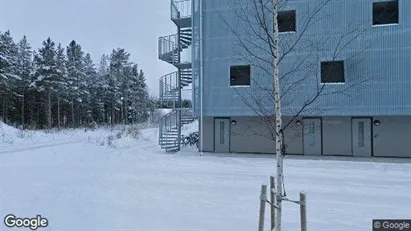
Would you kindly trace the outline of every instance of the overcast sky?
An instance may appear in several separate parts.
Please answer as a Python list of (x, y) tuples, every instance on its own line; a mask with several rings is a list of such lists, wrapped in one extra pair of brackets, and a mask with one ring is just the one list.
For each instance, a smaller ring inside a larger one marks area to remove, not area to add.
[(119, 47), (124, 48), (131, 53), (132, 61), (138, 63), (140, 68), (145, 72), (150, 93), (158, 98), (158, 81), (160, 76), (176, 70), (171, 65), (157, 59), (157, 40), (159, 36), (176, 33), (176, 28), (170, 19), (170, 0), (0, 0), (0, 31), (10, 30), (14, 39), (18, 41), (25, 34), (33, 48), (39, 48), (43, 40), (50, 36), (57, 43), (61, 43), (65, 48), (73, 38), (80, 44), (85, 52), (89, 52), (96, 63), (103, 53), (109, 54), (112, 49)]

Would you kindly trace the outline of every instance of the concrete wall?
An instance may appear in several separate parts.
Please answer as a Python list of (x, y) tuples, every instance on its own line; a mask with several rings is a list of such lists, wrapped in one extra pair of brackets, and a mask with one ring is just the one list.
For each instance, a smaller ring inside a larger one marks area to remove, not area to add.
[[(382, 123), (378, 126), (372, 125), (373, 135), (373, 156), (380, 157), (411, 157), (411, 116), (404, 117), (398, 116), (373, 117), (373, 121), (378, 120)], [(270, 132), (259, 117), (231, 117), (230, 120), (236, 120), (236, 125), (230, 125), (230, 152), (237, 153), (275, 153), (274, 144), (273, 140), (269, 136)], [(342, 156), (352, 156), (351, 117), (346, 117), (337, 116), (333, 117), (322, 117), (322, 128), (323, 136), (322, 140), (323, 148), (323, 155)], [(288, 154), (303, 154), (303, 131), (302, 126), (293, 122), (285, 132), (285, 141), (288, 146), (287, 151)], [(203, 150), (207, 152), (214, 152), (214, 117), (204, 117), (204, 128), (203, 139), (204, 145)], [(288, 124), (289, 118), (284, 118), (283, 124)], [(301, 120), (300, 116), (297, 120)]]
[[(230, 151), (236, 153), (275, 153), (275, 144), (270, 134), (270, 131), (259, 117), (231, 117), (230, 119), (236, 121), (236, 125), (230, 125)], [(285, 141), (288, 145), (287, 152), (291, 154), (302, 154), (302, 133), (297, 125), (294, 123), (285, 131)], [(208, 152), (214, 152), (214, 117), (204, 117), (204, 124), (203, 143), (204, 141), (203, 151)], [(289, 119), (285, 118), (284, 120), (284, 124), (288, 123)]]
[[(373, 156), (378, 157), (411, 157), (411, 116), (385, 116), (383, 117), (373, 117), (373, 121), (379, 120), (382, 123), (378, 126), (372, 125), (372, 130)], [(351, 124), (351, 117), (323, 117), (323, 155), (337, 155), (352, 156)]]
[[(207, 152), (214, 152), (214, 117), (203, 117), (203, 133), (201, 130), (201, 119), (199, 119), (199, 131), (200, 135), (199, 150), (201, 151), (201, 147), (203, 147), (203, 149), (202, 151)], [(201, 146), (201, 141), (203, 142), (203, 146)], [(201, 136), (202, 134), (202, 138)]]
[(230, 143), (231, 147), (231, 152), (246, 153), (275, 153), (275, 144), (272, 138), (271, 139), (270, 131), (260, 118), (259, 120), (258, 117), (231, 117), (232, 120), (236, 120), (236, 125), (231, 125)]
[(386, 156), (407, 157), (411, 157), (411, 117), (409, 116), (407, 117), (374, 117), (374, 120), (380, 120), (381, 124), (378, 126), (373, 126), (374, 144), (373, 143), (374, 152), (374, 156)]
[(322, 122), (323, 136), (323, 155), (337, 155), (352, 156), (352, 150), (351, 127), (351, 117), (324, 117)]

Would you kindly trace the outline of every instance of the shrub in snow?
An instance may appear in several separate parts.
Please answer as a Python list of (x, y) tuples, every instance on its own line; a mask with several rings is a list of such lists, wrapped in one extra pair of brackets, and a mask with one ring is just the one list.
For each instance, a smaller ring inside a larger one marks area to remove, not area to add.
[(86, 124), (86, 128), (91, 129), (93, 132), (98, 126), (97, 122), (93, 121), (90, 122)]
[(21, 139), (27, 138), (26, 137), (26, 133), (25, 135), (24, 131), (20, 130), (17, 132), (17, 137)]
[(182, 138), (182, 142), (181, 142), (183, 147), (190, 146), (194, 146), (195, 144), (198, 149), (199, 143), (199, 132), (193, 132), (186, 136), (182, 135), (181, 140)]
[(112, 144), (113, 139), (114, 141), (114, 137), (111, 135), (107, 137), (107, 143), (110, 147)]
[(131, 126), (127, 127), (126, 133), (127, 135), (131, 135), (134, 138), (138, 139), (140, 135), (140, 128), (137, 126)]

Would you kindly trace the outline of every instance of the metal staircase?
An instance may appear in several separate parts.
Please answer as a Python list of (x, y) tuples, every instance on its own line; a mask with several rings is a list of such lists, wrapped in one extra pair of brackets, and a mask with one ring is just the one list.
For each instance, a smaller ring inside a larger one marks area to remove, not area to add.
[(191, 109), (182, 108), (182, 88), (189, 86), (192, 82), (192, 76), (191, 61), (183, 61), (181, 55), (182, 52), (191, 46), (192, 40), (191, 9), (191, 0), (171, 0), (171, 19), (177, 27), (177, 33), (172, 35), (163, 36), (158, 39), (158, 55), (159, 59), (175, 66), (178, 70), (160, 77), (160, 95), (159, 99), (160, 103), (160, 107), (172, 109), (172, 111), (161, 118), (159, 126), (159, 145), (168, 152), (176, 152), (180, 150), (181, 146), (181, 127), (186, 124), (190, 123), (194, 121), (194, 116)]

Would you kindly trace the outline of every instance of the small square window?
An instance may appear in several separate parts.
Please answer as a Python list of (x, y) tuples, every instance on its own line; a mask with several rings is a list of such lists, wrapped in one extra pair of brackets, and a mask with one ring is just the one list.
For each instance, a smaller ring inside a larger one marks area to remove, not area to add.
[(239, 66), (231, 66), (230, 69), (230, 86), (250, 86), (250, 65), (243, 65)]
[(277, 19), (279, 32), (295, 32), (296, 30), (296, 11), (294, 10), (290, 10), (292, 11), (282, 11), (278, 12), (278, 16)]
[(373, 5), (373, 25), (395, 24), (399, 24), (399, 11), (398, 0), (394, 0), (392, 1), (374, 2)]
[(328, 62), (321, 62), (321, 83), (343, 83), (345, 82), (344, 71), (344, 62), (342, 61), (332, 61)]

